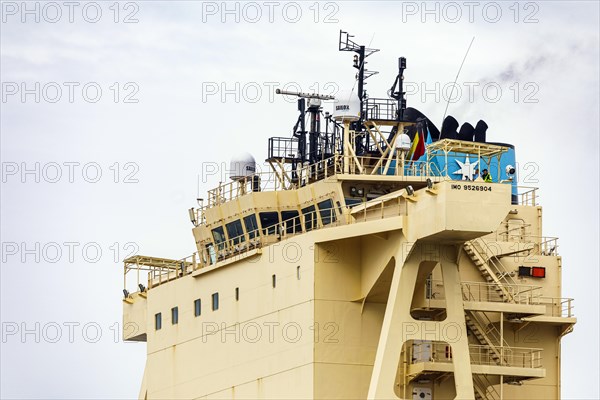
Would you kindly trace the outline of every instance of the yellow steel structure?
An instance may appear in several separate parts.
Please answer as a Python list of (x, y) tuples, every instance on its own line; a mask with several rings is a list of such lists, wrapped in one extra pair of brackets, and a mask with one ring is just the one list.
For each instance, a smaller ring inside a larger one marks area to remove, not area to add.
[[(560, 397), (560, 340), (575, 324), (572, 301), (561, 297), (562, 258), (557, 253), (557, 239), (543, 237), (541, 208), (534, 190), (527, 190), (514, 205), (510, 184), (450, 180), (447, 171), (436, 171), (429, 156), (421, 168), (397, 158), (395, 172), (389, 175), (386, 160), (373, 162), (353, 153), (304, 168), (295, 184), (284, 173), (285, 162), (274, 163), (274, 174), (221, 185), (209, 193), (208, 205), (192, 211), (197, 253), (180, 261), (138, 256), (125, 260), (126, 292), (124, 303), (124, 340), (147, 342), (147, 359), (139, 399), (551, 399)], [(501, 156), (505, 150), (502, 146), (441, 141), (432, 146), (442, 152), (464, 152), (485, 157)], [(545, 277), (522, 276), (519, 269), (544, 266)], [(277, 224), (265, 225), (265, 217), (278, 215)], [(376, 123), (371, 123), (370, 133), (376, 135)], [(354, 196), (358, 204), (348, 204)]]

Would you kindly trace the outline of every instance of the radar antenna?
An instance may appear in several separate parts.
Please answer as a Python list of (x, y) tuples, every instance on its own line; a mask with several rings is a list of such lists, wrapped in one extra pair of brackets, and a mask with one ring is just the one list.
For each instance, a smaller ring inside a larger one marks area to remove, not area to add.
[[(339, 51), (351, 51), (356, 53), (353, 58), (353, 67), (358, 70), (356, 77), (358, 84), (358, 89), (357, 93), (360, 103), (360, 119), (352, 124), (351, 129), (357, 132), (363, 132), (364, 110), (364, 102), (367, 96), (365, 89), (364, 91), (365, 80), (379, 72), (375, 71), (370, 71), (365, 68), (367, 62), (365, 61), (367, 57), (379, 51), (379, 49), (369, 48), (363, 45), (358, 44), (352, 40), (354, 36), (344, 31), (340, 30), (339, 41)], [(361, 141), (356, 141), (356, 150), (360, 155), (363, 151)], [(367, 135), (365, 146), (367, 149), (369, 146), (369, 138)]]
[(302, 98), (314, 99), (325, 100), (334, 100), (335, 98), (334, 96), (330, 95), (323, 95), (315, 93), (310, 94), (301, 92), (283, 90), (279, 89), (276, 89), (276, 94), (287, 95), (296, 96)]

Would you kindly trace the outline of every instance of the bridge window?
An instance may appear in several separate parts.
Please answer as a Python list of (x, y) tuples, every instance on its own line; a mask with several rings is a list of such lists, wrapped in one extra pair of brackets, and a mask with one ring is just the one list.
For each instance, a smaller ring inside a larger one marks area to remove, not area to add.
[(240, 220), (237, 220), (226, 224), (227, 232), (228, 236), (234, 245), (238, 244), (241, 242), (245, 241), (245, 239), (243, 230), (242, 225)]
[(173, 307), (171, 310), (172, 323), (173, 325), (178, 324), (178, 307), (176, 306), (177, 307)]
[(253, 214), (243, 218), (246, 230), (248, 233), (250, 239), (254, 239), (258, 234), (257, 229), (258, 231), (258, 227), (257, 220), (255, 214)]
[(201, 299), (196, 299), (194, 302), (194, 315), (197, 317), (201, 315)]
[(157, 313), (156, 315), (155, 313), (155, 330), (160, 330), (162, 327), (162, 315), (161, 313)]
[(223, 227), (219, 226), (219, 227), (212, 229), (212, 234), (216, 245), (219, 250), (223, 250), (225, 246), (224, 245), (225, 240), (226, 240)]
[(315, 228), (317, 224), (317, 218), (315, 208), (315, 206), (310, 206), (302, 209), (302, 212), (304, 216), (305, 220), (305, 228), (307, 232)]
[(293, 210), (281, 211), (282, 221), (286, 223), (286, 233), (290, 234), (297, 233), (301, 233), (302, 229), (298, 211)]
[(263, 212), (259, 213), (261, 226), (263, 231), (263, 235), (272, 235), (276, 233), (277, 229), (277, 225), (279, 222), (279, 216), (277, 212)]
[(345, 198), (345, 202), (347, 207), (351, 208), (352, 207), (362, 203), (362, 200), (360, 199)]
[(219, 306), (219, 292), (212, 294), (212, 310), (214, 311), (218, 310)]
[(329, 199), (318, 203), (319, 211), (321, 219), (323, 225), (327, 225), (331, 223), (336, 221), (336, 215), (335, 210), (333, 207), (333, 203), (331, 199)]

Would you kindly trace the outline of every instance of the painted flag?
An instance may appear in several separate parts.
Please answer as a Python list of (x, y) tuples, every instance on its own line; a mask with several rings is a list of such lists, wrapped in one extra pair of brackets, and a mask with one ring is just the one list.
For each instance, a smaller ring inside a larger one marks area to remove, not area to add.
[(432, 139), (428, 126), (427, 129), (427, 136), (425, 144), (426, 146), (431, 144), (433, 142)]
[(419, 133), (420, 125), (417, 125), (415, 135), (412, 142), (411, 147), (407, 155), (407, 160), (412, 160), (418, 146), (419, 138), (420, 134)]
[(425, 141), (424, 134), (422, 126), (421, 125), (420, 130), (418, 127), (415, 137), (411, 151), (414, 147), (414, 151), (412, 154), (411, 160), (414, 161), (420, 160), (418, 159), (425, 154)]
[[(425, 148), (433, 142), (432, 139), (428, 126), (427, 128), (427, 134), (425, 142)], [(426, 154), (424, 153), (419, 159), (419, 161), (426, 161)]]

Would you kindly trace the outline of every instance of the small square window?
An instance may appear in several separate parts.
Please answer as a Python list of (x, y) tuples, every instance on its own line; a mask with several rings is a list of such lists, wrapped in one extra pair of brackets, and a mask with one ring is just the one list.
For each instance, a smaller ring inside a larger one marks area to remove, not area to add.
[(155, 330), (160, 330), (162, 327), (162, 317), (161, 313), (157, 313), (156, 315), (155, 313)]
[(272, 287), (275, 288), (276, 286), (276, 276), (274, 273), (272, 276)]
[(196, 299), (194, 302), (194, 315), (197, 317), (201, 315), (201, 299)]
[(178, 324), (178, 307), (173, 307), (171, 310), (172, 323), (173, 325)]
[(213, 295), (212, 293), (212, 309), (213, 311), (218, 310), (219, 306), (219, 295), (218, 293), (214, 293)]
[(239, 287), (236, 287), (235, 290), (235, 297), (236, 301), (239, 301)]
[(521, 277), (526, 277), (531, 276), (531, 267), (525, 266), (519, 266), (518, 272), (518, 276)]

